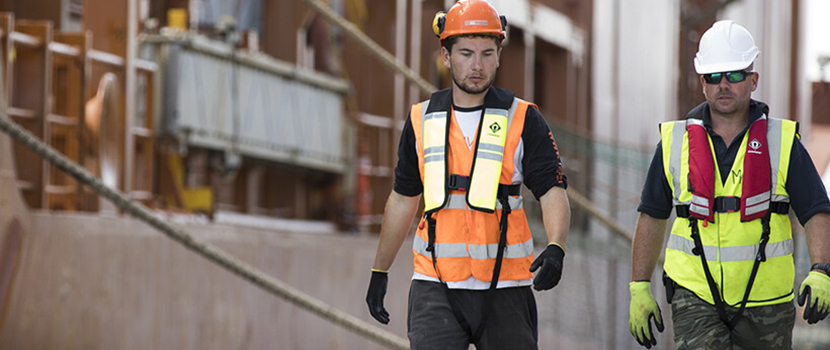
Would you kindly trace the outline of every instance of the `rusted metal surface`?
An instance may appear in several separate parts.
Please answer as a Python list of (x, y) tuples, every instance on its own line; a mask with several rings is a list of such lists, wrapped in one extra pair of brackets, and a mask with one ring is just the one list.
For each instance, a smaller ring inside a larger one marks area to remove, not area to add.
[(812, 89), (812, 123), (817, 124), (830, 126), (830, 82), (812, 82)]
[(828, 140), (830, 140), (830, 124), (821, 124), (813, 122), (815, 123), (811, 125), (809, 138), (805, 141), (805, 146), (810, 154), (820, 176), (824, 176), (826, 170), (830, 164), (830, 147), (828, 147)]

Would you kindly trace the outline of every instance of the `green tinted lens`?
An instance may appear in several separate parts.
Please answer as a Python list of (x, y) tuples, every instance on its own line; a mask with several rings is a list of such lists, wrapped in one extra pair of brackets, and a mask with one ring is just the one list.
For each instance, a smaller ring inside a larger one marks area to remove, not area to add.
[(719, 84), (723, 76), (723, 73), (712, 73), (708, 74), (704, 74), (703, 76), (706, 83), (711, 84)]
[(727, 81), (731, 83), (736, 83), (741, 82), (745, 80), (748, 73), (744, 71), (736, 71), (732, 72), (729, 72), (725, 73)]

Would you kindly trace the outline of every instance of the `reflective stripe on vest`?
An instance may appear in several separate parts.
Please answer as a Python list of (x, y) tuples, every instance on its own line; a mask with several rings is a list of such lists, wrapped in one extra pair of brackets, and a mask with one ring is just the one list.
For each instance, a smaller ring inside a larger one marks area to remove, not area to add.
[[(521, 100), (515, 98), (509, 110), (490, 108), (486, 108), (479, 123), (479, 133), (477, 137), (475, 156), (473, 162), (469, 187), (466, 192), (467, 202), (471, 208), (487, 212), (493, 212), (496, 208), (496, 200), (504, 153), (504, 148), (508, 131), (518, 104)], [(438, 111), (427, 114), (429, 100), (421, 105), (421, 126), (424, 154), (424, 189), (425, 211), (429, 212), (440, 209), (446, 204), (447, 194), (447, 167), (446, 163), (447, 141), (450, 119), (445, 111)]]
[(447, 177), (446, 152), (447, 148), (446, 143), (450, 119), (445, 111), (440, 111), (426, 114), (428, 107), (429, 101), (425, 101), (421, 107), (422, 136), (424, 155), (423, 154), (424, 170), (426, 174), (424, 182), (424, 198), (426, 211), (434, 210), (443, 206), (446, 198), (446, 181)]
[[(674, 122), (660, 123), (661, 133), (665, 135), (669, 133), (668, 141), (664, 135), (662, 145), (664, 151), (663, 156), (664, 171), (673, 190), (673, 206), (691, 204), (691, 198), (683, 198), (682, 193), (682, 188), (687, 188), (688, 178), (680, 175), (681, 163), (688, 163), (688, 154), (681, 151), (683, 144), (687, 141), (686, 134), (686, 121), (678, 121)], [(664, 152), (667, 147), (671, 152)]]
[(782, 153), (786, 154), (788, 160), (792, 144), (786, 143), (782, 143), (782, 140), (789, 135), (795, 135), (797, 127), (797, 123), (789, 120), (785, 121), (781, 119), (773, 118), (768, 118), (768, 135), (767, 140), (769, 149), (779, 151), (770, 151), (771, 179), (771, 187), (773, 191), (771, 200), (775, 202), (785, 202), (789, 203), (789, 198), (786, 194), (785, 187), (786, 183), (785, 178), (780, 178), (782, 173), (780, 167)]
[[(490, 244), (482, 245), (462, 243), (434, 243), (436, 258), (464, 258), (469, 257), (473, 259), (482, 260), (492, 259), (497, 253), (498, 244)], [(533, 254), (533, 238), (521, 243), (507, 245), (504, 256), (505, 259), (512, 259), (528, 257)], [(413, 248), (414, 252), (427, 256), (432, 254), (426, 250), (428, 242), (416, 235), (413, 244)]]
[(499, 180), (502, 169), (502, 163), (507, 132), (512, 115), (518, 102), (514, 101), (511, 111), (500, 109), (485, 109), (480, 125), (476, 151), (472, 169), (469, 188), (466, 194), (468, 203), (472, 208), (484, 211), (494, 211)]
[[(758, 252), (759, 244), (751, 245), (727, 247), (718, 248), (717, 246), (704, 245), (704, 253), (708, 261), (732, 262), (754, 260)], [(786, 240), (767, 244), (765, 251), (767, 259), (790, 255), (794, 252), (793, 239)], [(673, 249), (684, 253), (697, 259), (700, 259), (693, 253), (694, 241), (675, 235), (670, 235), (667, 245), (667, 249)], [(721, 255), (717, 256), (719, 251)]]
[[(716, 221), (705, 225), (698, 223), (704, 254), (716, 285), (725, 304), (734, 306), (740, 303), (746, 290), (748, 280), (758, 252), (762, 230), (761, 219), (741, 222), (741, 211), (715, 213)], [(749, 296), (747, 306), (751, 307), (776, 304), (792, 300), (792, 288), (794, 279), (793, 244), (790, 222), (787, 215), (772, 213), (770, 220), (770, 237), (765, 249), (766, 261), (761, 264)], [(694, 242), (690, 239), (691, 231), (688, 220), (679, 217), (674, 222), (666, 248), (665, 271), (678, 284), (691, 291), (710, 304), (715, 303), (704, 273), (700, 256), (693, 254)], [(670, 187), (674, 206), (689, 205), (691, 211), (695, 203), (706, 208), (705, 198), (694, 197), (688, 189), (689, 157), (688, 136), (686, 132), (686, 121), (661, 123), (664, 171)], [(746, 201), (747, 208), (761, 210), (770, 199), (777, 202), (788, 202), (788, 195), (785, 187), (792, 145), (796, 135), (797, 124), (792, 121), (769, 118), (767, 124), (767, 139), (770, 161), (771, 193), (756, 194)], [(752, 176), (752, 170), (745, 174), (744, 163), (749, 133), (745, 133), (728, 179), (721, 179), (721, 172), (715, 163), (715, 197), (742, 197), (743, 175)], [(690, 118), (688, 122), (701, 122)], [(756, 172), (753, 176), (762, 176)]]

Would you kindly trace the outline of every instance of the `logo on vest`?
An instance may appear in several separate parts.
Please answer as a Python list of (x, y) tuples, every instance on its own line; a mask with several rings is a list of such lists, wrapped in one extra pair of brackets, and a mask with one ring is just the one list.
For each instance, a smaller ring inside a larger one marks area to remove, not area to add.
[(501, 130), (501, 128), (497, 122), (493, 122), (489, 127), (490, 130), (494, 133), (496, 133)]
[(758, 154), (762, 154), (762, 152), (758, 149), (762, 147), (761, 141), (760, 143), (757, 139), (752, 139), (754, 140), (750, 141), (748, 145), (751, 149), (752, 150), (747, 150), (748, 153)]

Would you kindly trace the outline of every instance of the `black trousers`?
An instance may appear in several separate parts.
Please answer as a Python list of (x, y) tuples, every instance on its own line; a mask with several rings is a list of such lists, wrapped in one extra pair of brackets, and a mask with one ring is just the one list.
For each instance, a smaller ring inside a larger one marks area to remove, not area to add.
[[(458, 290), (448, 289), (441, 283), (417, 280), (413, 280), (410, 288), (408, 314), (408, 334), (411, 350), (468, 350), (471, 336), (463, 329), (460, 317), (467, 323), (473, 333), (482, 323), (482, 315), (487, 303), (486, 291), (478, 290)], [(474, 344), (477, 350), (504, 349), (537, 349), (538, 333), (537, 308), (534, 296), (529, 286), (497, 289), (491, 292), (490, 309), (481, 338)], [(450, 303), (454, 303), (460, 314), (457, 316)]]

